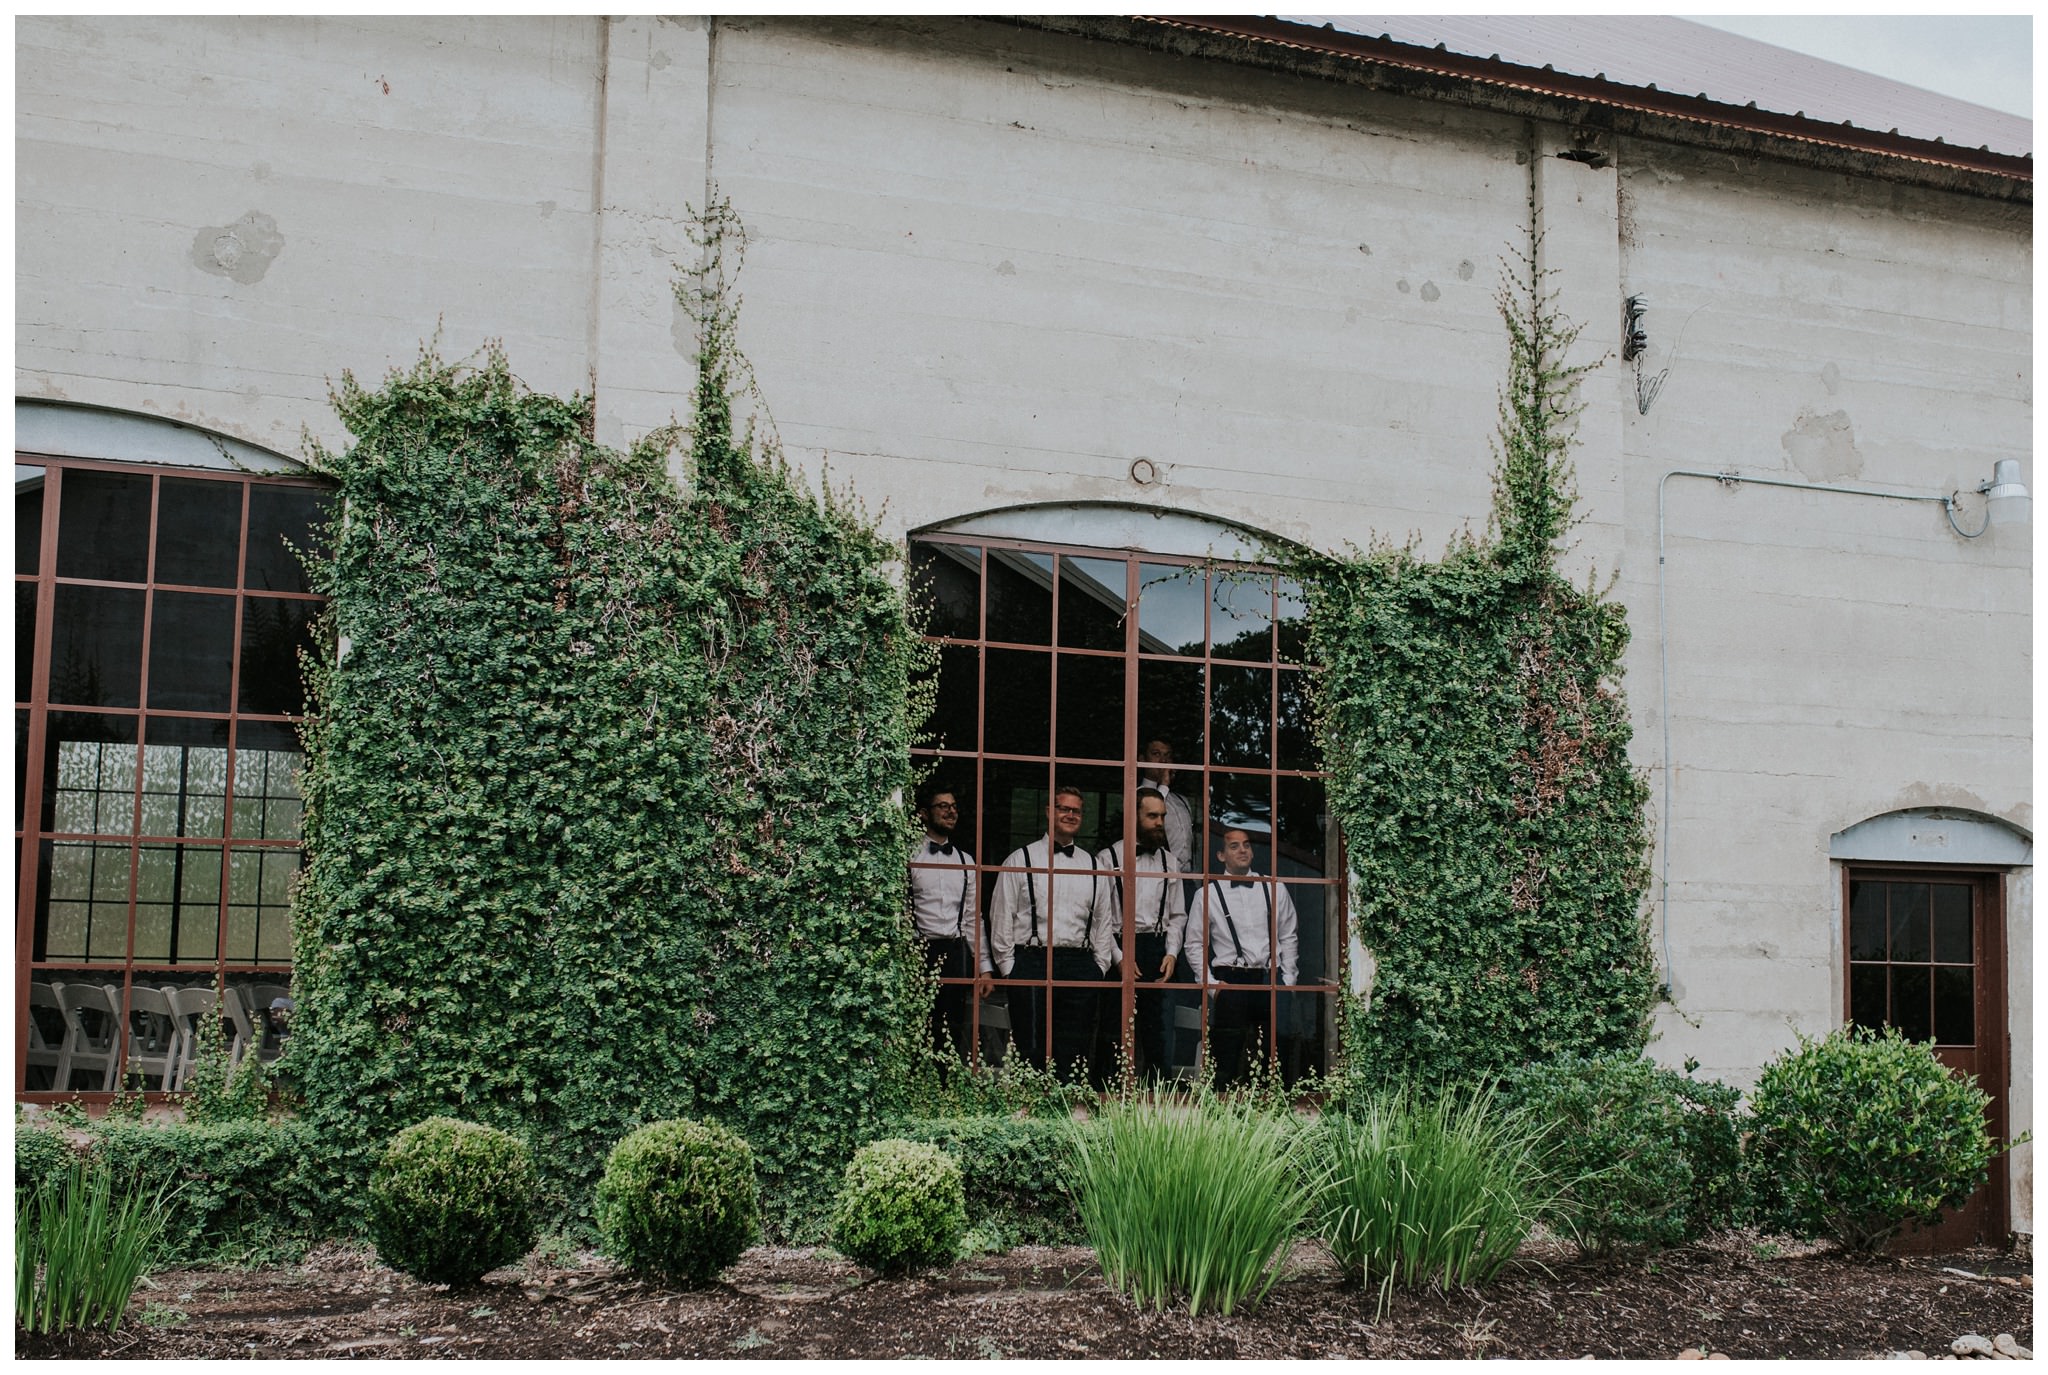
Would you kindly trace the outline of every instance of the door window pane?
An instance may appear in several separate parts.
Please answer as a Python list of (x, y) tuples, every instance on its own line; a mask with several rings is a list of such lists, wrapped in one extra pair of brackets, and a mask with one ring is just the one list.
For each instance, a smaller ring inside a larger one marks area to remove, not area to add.
[(1329, 843), (1330, 829), (1324, 780), (1317, 778), (1282, 778), (1277, 780), (1279, 803), (1278, 831), (1280, 842), (1276, 872), (1282, 877), (1305, 876), (1325, 877), (1331, 873), (1333, 853)]
[(165, 478), (160, 486), (155, 581), (167, 584), (235, 588), (240, 544), (244, 483)]
[(1935, 1009), (1935, 1038), (1939, 1043), (1949, 1045), (1971, 1045), (1975, 1044), (1974, 1025), (1974, 989), (1973, 970), (1966, 968), (1938, 968), (1933, 971)]
[(42, 843), (35, 951), (36, 959), (92, 961), (121, 960), (126, 952), (132, 855), (128, 844), (56, 841)]
[(149, 658), (149, 699), (152, 709), (167, 711), (229, 712), (234, 664), (235, 598), (231, 596), (159, 591), (154, 597)]
[(227, 722), (155, 717), (148, 722), (148, 742), (144, 747), (142, 795), (144, 835), (220, 837), (225, 823), (227, 779)]
[(1931, 886), (1932, 906), (1933, 958), (1937, 962), (1967, 964), (1973, 960), (1972, 910), (1970, 887), (1959, 884), (1936, 884)]
[(16, 682), (17, 702), (26, 703), (32, 699), (38, 584), (31, 582), (17, 582), (17, 595)]
[(1887, 948), (1886, 891), (1884, 884), (1874, 881), (1851, 881), (1850, 956), (1852, 960), (1884, 960)]
[(139, 705), (145, 594), (142, 590), (61, 585), (55, 586), (48, 691), (50, 702), (78, 706), (134, 707)]
[(261, 730), (258, 723), (242, 724), (235, 754), (233, 832), (235, 840), (300, 840), (303, 805), (299, 791), (299, 774), (305, 760), (289, 730)]
[(1881, 964), (1854, 964), (1850, 969), (1850, 1019), (1855, 1025), (1881, 1030), (1887, 1023), (1888, 997), (1888, 981), (1886, 967)]
[(1141, 751), (1151, 740), (1164, 740), (1171, 746), (1175, 763), (1200, 763), (1206, 747), (1205, 668), (1202, 664), (1140, 659), (1138, 666), (1138, 743)]
[(1930, 970), (1927, 966), (1896, 965), (1890, 966), (1891, 988), (1890, 1021), (1907, 1039), (1926, 1042), (1932, 1035)]
[(1890, 960), (1895, 961), (1928, 961), (1930, 954), (1928, 885), (1921, 883), (1889, 884), (1890, 934)]
[(978, 729), (981, 695), (980, 670), (980, 651), (972, 645), (945, 645), (939, 647), (936, 697), (923, 746), (947, 751), (970, 752), (980, 748)]
[(66, 468), (62, 476), (56, 573), (60, 577), (141, 583), (146, 580), (149, 553), (152, 478), (144, 475)]
[(46, 717), (42, 829), (73, 834), (132, 835), (137, 775), (136, 726), (135, 718), (53, 712)]
[(1307, 604), (1300, 587), (1293, 579), (1283, 577), (1276, 579), (1277, 613), (1277, 657), (1282, 663), (1303, 664), (1308, 661), (1307, 622)]

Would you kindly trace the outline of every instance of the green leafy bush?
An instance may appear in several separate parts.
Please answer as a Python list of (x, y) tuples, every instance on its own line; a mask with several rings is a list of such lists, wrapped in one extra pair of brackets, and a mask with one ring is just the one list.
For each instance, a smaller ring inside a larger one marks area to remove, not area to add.
[(1292, 567), (1306, 594), (1318, 742), (1354, 878), (1351, 932), (1376, 958), (1371, 1000), (1346, 1003), (1346, 1061), (1365, 1085), (1448, 1082), (1570, 1052), (1640, 1051), (1658, 982), (1641, 904), (1648, 882), (1647, 787), (1630, 762), (1631, 719), (1620, 686), (1629, 631), (1623, 606), (1561, 575), (1556, 556), (1573, 521), (1574, 485), (1569, 456), (1578, 381), (1594, 364), (1568, 361), (1579, 329), (1565, 322), (1532, 252), (1499, 296), (1510, 344), (1496, 441), (1492, 522), (1483, 540), (1461, 535), (1437, 562), (1382, 540), (1362, 555), (1298, 557)]
[(1077, 1244), (1085, 1238), (1075, 1200), (1076, 1136), (1096, 1129), (1093, 1123), (1075, 1123), (1063, 1113), (1059, 1117), (1027, 1118), (1000, 1116), (918, 1119), (897, 1124), (896, 1137), (938, 1145), (960, 1162), (969, 1225), (1003, 1246)]
[(98, 1162), (78, 1158), (35, 1189), (17, 1192), (15, 1212), (16, 1324), (29, 1332), (48, 1333), (88, 1327), (117, 1328), (140, 1277), (156, 1258), (166, 1216), (164, 1191), (150, 1191), (138, 1181), (126, 1178), (117, 1190), (115, 1172)]
[(1297, 1168), (1296, 1132), (1290, 1118), (1241, 1100), (1198, 1093), (1185, 1103), (1114, 1102), (1104, 1109), (1097, 1132), (1075, 1132), (1079, 1205), (1083, 1225), (1109, 1283), (1139, 1304), (1162, 1309), (1184, 1295), (1192, 1314), (1211, 1308), (1226, 1313), (1256, 1302), (1268, 1291), (1305, 1212), (1309, 1191)]
[(1486, 1283), (1509, 1259), (1553, 1202), (1553, 1189), (1543, 1159), (1543, 1127), (1505, 1102), (1494, 1090), (1485, 1087), (1430, 1093), (1402, 1088), (1386, 1090), (1321, 1118), (1313, 1133), (1315, 1223), (1351, 1282), (1377, 1288), (1382, 1312), (1394, 1288), (1433, 1284), (1448, 1288)]
[(67, 1169), (74, 1158), (88, 1158), (166, 1200), (159, 1258), (166, 1263), (244, 1263), (296, 1256), (315, 1240), (349, 1230), (355, 1224), (351, 1209), (344, 1207), (331, 1162), (315, 1132), (304, 1122), (251, 1120), (196, 1124), (172, 1121), (137, 1121), (109, 1116), (78, 1124), (76, 1137), (43, 1125), (16, 1129), (17, 1189), (30, 1186)]
[(956, 1159), (935, 1145), (889, 1138), (862, 1147), (850, 1162), (833, 1213), (833, 1241), (837, 1249), (861, 1265), (890, 1274), (948, 1264), (956, 1257), (967, 1222), (961, 1167)]
[(1831, 1238), (1852, 1254), (1875, 1255), (1909, 1223), (1933, 1225), (1944, 1211), (1959, 1207), (1986, 1179), (1989, 1162), (2004, 1148), (1991, 1142), (1984, 1116), (1988, 1098), (1972, 1078), (1953, 1074), (1936, 1059), (1930, 1046), (1907, 1041), (1893, 1028), (1880, 1034), (1850, 1026), (1817, 1041), (1802, 1037), (1798, 1047), (1765, 1066), (1753, 1093), (1747, 1166), (1756, 1185), (1762, 1221), (1804, 1236)]
[(497, 1129), (437, 1116), (397, 1133), (372, 1174), (368, 1194), (368, 1228), (381, 1260), (395, 1268), (430, 1282), (463, 1285), (526, 1254), (539, 1234), (533, 1206), (537, 1184), (530, 1151), (519, 1139)]
[(47, 1126), (25, 1123), (17, 1118), (14, 1136), (15, 1184), (18, 1199), (23, 1192), (32, 1192), (70, 1166), (74, 1153), (72, 1147), (62, 1131)]
[(698, 325), (700, 359), (686, 423), (621, 454), (593, 443), (593, 401), (528, 393), (498, 349), (455, 364), (431, 354), (372, 388), (344, 374), (333, 401), (353, 443), (312, 460), (336, 484), (335, 518), (310, 577), (329, 599), (326, 631), (352, 646), (341, 661), (309, 666), (304, 877), (298, 890), (291, 1067), (307, 1109), (357, 1179), (397, 1128), (441, 1112), (513, 1130), (533, 1144), (554, 1224), (586, 1222), (607, 1152), (638, 1123), (698, 1115), (731, 1123), (756, 1149), (770, 1219), (784, 1235), (821, 1235), (843, 1161), (899, 1108), (904, 1067), (925, 1026), (902, 888), (913, 823), (901, 800), (930, 650), (911, 623), (894, 545), (841, 493), (816, 494), (774, 451), (773, 426), (734, 420), (748, 373), (733, 344), (738, 225), (716, 206), (698, 224), (704, 272), (687, 277), (682, 303)]
[(1738, 1139), (1731, 1115), (1736, 1092), (1721, 1085), (1701, 1085), (1638, 1056), (1623, 1054), (1589, 1058), (1572, 1056), (1524, 1067), (1503, 1081), (1503, 1095), (1548, 1127), (1547, 1161), (1559, 1187), (1558, 1202), (1544, 1221), (1586, 1250), (1604, 1255), (1618, 1245), (1674, 1246), (1733, 1220)]
[(758, 1204), (753, 1155), (746, 1141), (720, 1125), (673, 1119), (641, 1127), (623, 1139), (611, 1153), (597, 1189), (597, 1224), (604, 1252), (634, 1272), (691, 1288), (706, 1283), (737, 1260), (756, 1233)]

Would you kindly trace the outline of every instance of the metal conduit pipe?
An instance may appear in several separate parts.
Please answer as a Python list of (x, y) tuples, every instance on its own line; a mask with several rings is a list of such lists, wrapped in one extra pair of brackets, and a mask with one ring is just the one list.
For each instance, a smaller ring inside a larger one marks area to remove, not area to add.
[(1680, 477), (1710, 480), (1729, 488), (1741, 485), (1765, 486), (1894, 500), (1936, 503), (1942, 505), (1952, 527), (1964, 538), (1977, 538), (1988, 524), (1974, 533), (1963, 530), (1954, 520), (1954, 495), (1924, 495), (1744, 475), (1732, 469), (1719, 471), (1680, 469), (1667, 471), (1659, 481), (1657, 525), (1658, 631), (1660, 682), (1660, 723), (1662, 735), (1662, 803), (1659, 878), (1660, 935), (1664, 958), (1666, 998), (1676, 1006), (1676, 972), (1669, 939), (1669, 883), (1672, 775), (1666, 599), (1666, 488), (1671, 479)]

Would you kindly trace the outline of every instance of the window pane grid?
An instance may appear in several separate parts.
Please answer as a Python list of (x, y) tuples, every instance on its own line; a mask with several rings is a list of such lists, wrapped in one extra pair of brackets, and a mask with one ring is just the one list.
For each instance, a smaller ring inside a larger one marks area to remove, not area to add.
[[(1112, 1020), (1135, 1007), (1141, 1023), (1155, 985), (1126, 971), (1136, 935), (1151, 934), (1120, 914), (1145, 880), (1122, 854), (1138, 831), (1124, 813), (1148, 767), (1141, 753), (1155, 734), (1170, 746), (1168, 794), (1182, 811), (1185, 942), (1176, 978), (1184, 978), (1190, 952), (1206, 946), (1202, 887), (1225, 871), (1219, 848), (1227, 831), (1245, 831), (1261, 887), (1290, 899), (1289, 931), (1265, 955), (1265, 968), (1184, 985), (1195, 1030), (1207, 1044), (1219, 998), (1261, 1003), (1256, 1040), (1289, 1078), (1327, 1053), (1341, 943), (1341, 856), (1321, 798), (1322, 773), (1306, 725), (1300, 589), (1265, 568), (1213, 565), (1205, 560), (963, 536), (914, 539), (908, 560), (940, 654), (936, 707), (912, 753), (957, 797), (955, 841), (973, 860), (984, 917), (959, 968), (934, 969), (959, 996), (949, 1033), (960, 1052), (999, 1058), (1028, 1035), (1033, 1063), (1060, 1062), (1075, 1045), (1051, 990), (1095, 991)], [(970, 961), (996, 952), (988, 908), (999, 880), (1050, 905), (1108, 886), (1122, 943), (1106, 980), (1071, 960), (1066, 938), (995, 975), (993, 1007), (973, 995)], [(1043, 856), (1054, 780), (1083, 794), (1074, 855), (1050, 866)], [(1035, 992), (1039, 1002), (1034, 1029), (1004, 1017)], [(948, 867), (959, 860), (912, 863), (913, 884)], [(1130, 1029), (1141, 1065), (1148, 1049), (1143, 1026)]]
[[(289, 978), (291, 881), (298, 868), (302, 804), (297, 787), (298, 653), (314, 646), (309, 628), (324, 598), (309, 590), (293, 549), (310, 549), (331, 495), (318, 483), (17, 455), (17, 520), (30, 519), (35, 533), (17, 544), (18, 662), (17, 835), (27, 869), (17, 912), (18, 954), (35, 969), (36, 997), (47, 1005), (69, 981), (88, 1005), (79, 1023), (99, 1034), (119, 1020), (129, 988), (156, 987), (164, 970), (180, 985), (209, 987), (241, 966), (281, 984)], [(17, 1090), (53, 1091), (46, 1067)], [(74, 1076), (73, 1090), (104, 1091), (95, 1074)]]

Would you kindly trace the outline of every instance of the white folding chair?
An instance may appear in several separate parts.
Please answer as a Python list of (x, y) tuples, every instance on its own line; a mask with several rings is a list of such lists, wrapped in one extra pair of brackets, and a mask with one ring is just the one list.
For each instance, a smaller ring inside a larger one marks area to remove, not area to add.
[(65, 1054), (59, 1076), (58, 1089), (68, 1091), (73, 1087), (71, 1080), (76, 1074), (97, 1072), (98, 1082), (86, 1085), (89, 1090), (112, 1091), (118, 1081), (120, 1008), (120, 988), (97, 982), (74, 981), (53, 984), (66, 1024)]
[(52, 1077), (52, 1087), (61, 1090), (67, 1086), (67, 1051), (69, 1047), (69, 1028), (54, 984), (32, 981), (27, 1033), (26, 1066), (31, 1070), (48, 1069)]
[(216, 1015), (220, 1000), (214, 989), (202, 987), (171, 987), (163, 990), (172, 1006), (174, 1036), (167, 1090), (174, 1092), (183, 1091), (189, 1084), (195, 1066), (200, 1043), (203, 1018)]
[(182, 1038), (179, 1033), (177, 1010), (165, 990), (137, 984), (129, 989), (128, 1043), (123, 1076), (141, 1076), (145, 1090), (154, 1077), (162, 1090), (170, 1087)]

